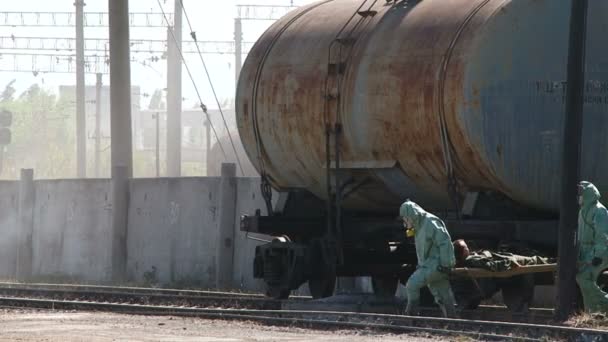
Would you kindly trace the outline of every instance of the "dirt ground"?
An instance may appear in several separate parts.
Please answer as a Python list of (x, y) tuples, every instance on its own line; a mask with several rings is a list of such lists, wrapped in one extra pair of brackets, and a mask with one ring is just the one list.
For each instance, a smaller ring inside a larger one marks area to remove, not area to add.
[(422, 336), (398, 335), (378, 333), (370, 331), (357, 332), (349, 331), (324, 331), (285, 327), (264, 326), (256, 323), (207, 320), (195, 318), (140, 316), (100, 313), (55, 311), (0, 309), (0, 341), (84, 341), (88, 342), (123, 341), (199, 341), (203, 342), (278, 341), (298, 342), (302, 341), (365, 342), (380, 341), (384, 342), (399, 341), (445, 341), (445, 338), (437, 337), (433, 338)]

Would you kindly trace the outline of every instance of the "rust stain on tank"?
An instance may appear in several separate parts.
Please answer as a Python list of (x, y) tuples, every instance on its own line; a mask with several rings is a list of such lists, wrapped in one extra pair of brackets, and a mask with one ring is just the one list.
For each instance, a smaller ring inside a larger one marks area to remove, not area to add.
[(462, 74), (464, 74), (463, 65), (463, 61), (456, 58), (450, 66), (450, 77), (448, 78), (446, 94), (450, 94), (445, 100), (448, 107), (448, 111), (452, 115), (448, 115), (446, 121), (452, 144), (458, 157), (456, 173), (458, 178), (469, 184), (484, 184), (488, 187), (500, 187), (502, 185), (498, 178), (486, 166), (486, 161), (483, 160), (481, 152), (463, 133), (467, 131), (462, 125), (459, 115), (459, 111), (463, 106), (462, 99), (464, 99)]
[[(344, 130), (340, 140), (342, 160), (368, 162), (393, 160), (399, 164), (405, 174), (415, 178), (417, 186), (429, 193), (445, 192), (446, 176), (439, 118), (440, 103), (444, 106), (446, 123), (455, 154), (457, 176), (468, 183), (494, 185), (498, 180), (487, 168), (480, 154), (468, 139), (457, 112), (463, 105), (464, 59), (470, 36), (466, 30), (454, 48), (454, 58), (449, 62), (443, 96), (439, 92), (437, 78), (446, 52), (455, 38), (455, 34), (474, 9), (483, 4), (485, 0), (456, 0), (439, 4), (438, 0), (409, 3), (405, 6), (384, 6), (383, 2), (374, 8), (379, 13), (364, 24), (357, 34), (342, 82), (340, 105)], [(239, 84), (240, 101), (256, 103), (258, 124), (264, 135), (265, 144), (273, 150), (266, 158), (274, 177), (284, 187), (304, 187), (323, 197), (325, 172), (325, 105), (336, 106), (334, 101), (325, 102), (325, 91), (329, 46), (337, 33), (361, 2), (353, 0), (326, 2), (307, 13), (291, 23), (288, 19), (275, 24), (254, 48), (244, 67), (242, 80), (260, 83), (257, 98), (251, 99), (250, 84)], [(252, 125), (248, 109), (244, 106), (240, 126)], [(245, 132), (243, 142), (255, 147), (252, 135)], [(470, 31), (484, 22), (471, 20)], [(263, 60), (265, 64), (261, 74), (255, 74)], [(337, 118), (330, 117), (332, 124)], [(370, 202), (362, 199), (361, 204)]]

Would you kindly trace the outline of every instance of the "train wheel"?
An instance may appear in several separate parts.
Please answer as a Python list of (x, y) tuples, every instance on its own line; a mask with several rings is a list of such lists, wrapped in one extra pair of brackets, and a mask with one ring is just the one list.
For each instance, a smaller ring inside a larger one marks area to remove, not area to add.
[(382, 276), (372, 276), (372, 285), (373, 291), (376, 296), (383, 297), (394, 297), (396, 292), (399, 281), (398, 278)]
[(308, 282), (309, 289), (312, 297), (315, 299), (325, 298), (333, 295), (336, 283), (336, 276), (328, 276), (318, 279), (310, 279)]
[(518, 313), (527, 311), (529, 306), (532, 301), (534, 293), (534, 275), (526, 275), (524, 276), (520, 276), (514, 277), (503, 283), (501, 287), (504, 304), (513, 312)]

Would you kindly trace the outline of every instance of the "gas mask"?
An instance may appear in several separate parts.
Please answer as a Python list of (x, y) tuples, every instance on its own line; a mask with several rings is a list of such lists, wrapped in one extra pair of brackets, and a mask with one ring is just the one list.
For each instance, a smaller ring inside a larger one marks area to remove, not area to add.
[(414, 228), (412, 220), (409, 218), (404, 217), (403, 220), (403, 225), (406, 230), (406, 237), (410, 238), (415, 236), (415, 228)]

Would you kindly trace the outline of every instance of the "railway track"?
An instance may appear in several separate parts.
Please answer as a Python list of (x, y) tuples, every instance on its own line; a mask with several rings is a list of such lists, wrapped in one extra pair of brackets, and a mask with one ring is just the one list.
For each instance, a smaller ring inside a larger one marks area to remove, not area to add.
[[(242, 309), (252, 309), (281, 310), (282, 301), (270, 299), (261, 295), (226, 292), (221, 292), (186, 290), (159, 289), (151, 288), (74, 285), (34, 284), (0, 283), (0, 296), (16, 298), (27, 298), (57, 300), (73, 300), (89, 302), (104, 302), (147, 305), (173, 305), (195, 307), (216, 307)], [(304, 298), (295, 298), (294, 301), (305, 300)]]
[(42, 309), (101, 311), (145, 315), (164, 315), (213, 319), (252, 321), (261, 323), (327, 329), (368, 329), (404, 333), (426, 333), (453, 336), (467, 336), (475, 339), (488, 340), (537, 341), (608, 341), (608, 331), (557, 326), (458, 319), (449, 319), (430, 317), (413, 317), (394, 315), (317, 311), (303, 311), (193, 308), (189, 307), (94, 302), (22, 298), (0, 297), (0, 305), (7, 307), (22, 307)]
[[(228, 297), (257, 298), (267, 298), (263, 295), (259, 294), (232, 292), (213, 291), (178, 289), (157, 288), (143, 287), (116, 286), (94, 285), (61, 284), (41, 283), (26, 283), (4, 282), (0, 282), (0, 289), (14, 289), (49, 290), (56, 289), (63, 290), (84, 291), (97, 292), (95, 291), (118, 292), (137, 294), (152, 294), (180, 295), (203, 296)], [(309, 297), (304, 297), (292, 296), (292, 298), (301, 299), (311, 298)]]
[[(123, 287), (88, 285), (32, 284), (0, 282), (0, 296), (24, 298), (71, 300), (158, 305), (171, 305), (178, 304), (185, 306), (206, 308), (210, 307), (279, 310), (284, 308), (285, 301), (273, 300), (259, 294), (252, 294), (228, 292), (132, 287)], [(552, 311), (548, 309), (532, 309), (524, 314), (512, 313), (503, 307), (491, 306), (482, 306), (476, 310), (464, 310), (460, 312), (461, 318), (477, 320), (488, 320), (533, 323), (546, 323), (551, 322), (553, 318)], [(423, 308), (422, 312), (423, 316), (440, 317), (442, 313), (436, 308)], [(295, 297), (290, 298), (289, 303), (310, 301), (310, 297)]]
[[(103, 311), (130, 314), (188, 316), (212, 319), (243, 320), (271, 324), (331, 329), (374, 329), (399, 333), (421, 332), (425, 333), (468, 337), (485, 340), (516, 340), (520, 341), (555, 340), (608, 341), (608, 331), (575, 328), (546, 324), (497, 321), (491, 319), (501, 319), (510, 320), (514, 317), (498, 307), (485, 307), (478, 311), (466, 311), (461, 313), (462, 317), (468, 319), (447, 319), (435, 317), (411, 317), (395, 315), (322, 311), (309, 311), (281, 310), (281, 301), (273, 300), (257, 295), (222, 292), (91, 286), (69, 285), (0, 283), (0, 305), (6, 307), (24, 307), (41, 309)], [(536, 314), (537, 318), (547, 313), (541, 310)], [(310, 299), (301, 297), (292, 300), (306, 301)], [(425, 312), (432, 315), (437, 313), (432, 311)]]

